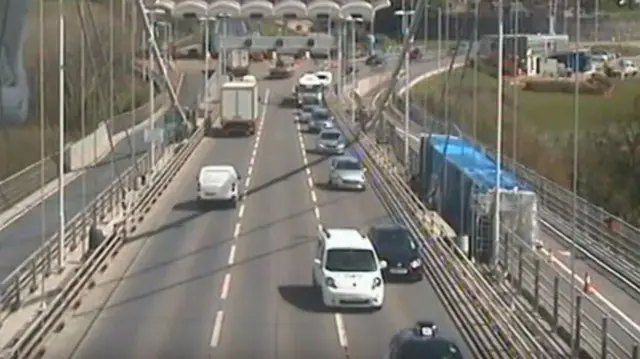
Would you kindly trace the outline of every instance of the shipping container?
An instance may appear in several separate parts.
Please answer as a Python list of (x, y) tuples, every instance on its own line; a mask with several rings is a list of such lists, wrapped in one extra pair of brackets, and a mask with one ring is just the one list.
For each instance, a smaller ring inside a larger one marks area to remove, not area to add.
[[(471, 255), (481, 262), (486, 263), (495, 260), (500, 243), (494, 240), (493, 229), (495, 206), (496, 177), (497, 167), (492, 155), (488, 151), (463, 138), (441, 134), (434, 134), (421, 136), (420, 154), (416, 157), (419, 163), (410, 165), (412, 176), (412, 187), (427, 206), (439, 212), (459, 236), (469, 236)], [(501, 201), (501, 233), (510, 232), (515, 234), (520, 242), (528, 246), (538, 245), (537, 195), (517, 179), (512, 172), (502, 169), (499, 190)]]

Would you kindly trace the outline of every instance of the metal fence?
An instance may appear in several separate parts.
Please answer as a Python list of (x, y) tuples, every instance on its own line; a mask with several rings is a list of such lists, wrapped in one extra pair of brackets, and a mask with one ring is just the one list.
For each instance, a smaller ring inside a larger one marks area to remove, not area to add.
[[(572, 274), (558, 271), (558, 260), (546, 252), (532, 248), (530, 244), (517, 236), (508, 227), (502, 230), (502, 244), (499, 249), (499, 263), (504, 271), (506, 280), (500, 284), (508, 289), (505, 296), (510, 296), (515, 303), (520, 298), (525, 298), (533, 310), (550, 324), (553, 331), (569, 343), (572, 323), (578, 330), (581, 349), (593, 357), (607, 357), (637, 359), (640, 334), (625, 318), (605, 307), (597, 300), (583, 294), (582, 284), (577, 280), (572, 280)], [(388, 113), (391, 123), (388, 134), (396, 160), (401, 161), (404, 157), (404, 135), (396, 130), (402, 117), (399, 112)], [(562, 217), (551, 213), (550, 203), (554, 203), (552, 192), (540, 190), (545, 194), (538, 199), (544, 208), (542, 215), (546, 220), (555, 217), (562, 222)], [(415, 157), (419, 156), (417, 146), (410, 146), (411, 156)], [(574, 299), (570, 296), (572, 283), (575, 295)]]

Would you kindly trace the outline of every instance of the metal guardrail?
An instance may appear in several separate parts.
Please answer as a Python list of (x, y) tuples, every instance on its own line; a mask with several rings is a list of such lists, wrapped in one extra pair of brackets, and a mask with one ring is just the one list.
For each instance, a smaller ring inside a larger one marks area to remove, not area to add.
[[(553, 264), (554, 259), (541, 253), (506, 229), (502, 232), (505, 245), (501, 249), (500, 258), (501, 264), (508, 274), (508, 280), (502, 284), (508, 288), (507, 294), (517, 301), (516, 296), (522, 296), (531, 306), (531, 310), (546, 320), (551, 326), (551, 330), (556, 333), (568, 343), (570, 342), (572, 322), (579, 330), (581, 354), (593, 358), (621, 358), (638, 359), (638, 342), (640, 342), (640, 333), (631, 329), (621, 320), (612, 316), (609, 311), (591, 297), (583, 295), (580, 283), (575, 283), (575, 307), (572, 311), (572, 299), (570, 295), (571, 281), (571, 274), (558, 272)], [(393, 129), (390, 141), (397, 160), (403, 158), (404, 144), (404, 136)], [(395, 127), (401, 124), (402, 114), (396, 110), (392, 114)], [(411, 146), (412, 156), (419, 156)]]
[[(543, 209), (541, 213), (542, 223), (556, 238), (568, 245), (575, 244), (579, 252), (599, 267), (604, 273), (612, 276), (621, 284), (640, 296), (640, 229), (628, 223), (600, 207), (593, 205), (583, 198), (577, 197), (577, 233), (574, 240), (571, 227), (573, 212), (573, 193), (521, 164), (515, 164), (511, 161), (503, 161), (504, 165), (535, 190), (539, 197), (539, 203)], [(397, 98), (396, 107), (398, 111), (402, 111), (403, 105), (403, 98)], [(419, 108), (412, 106), (412, 116), (424, 113)], [(470, 141), (478, 142), (467, 136)]]
[[(22, 307), (25, 298), (37, 289), (43, 276), (48, 277), (55, 268), (56, 260), (60, 254), (59, 235), (57, 232), (24, 261), (0, 284), (0, 323), (6, 319), (9, 315)], [(121, 202), (126, 198), (128, 192), (136, 187), (136, 182), (139, 177), (133, 166), (121, 174), (120, 181), (116, 181), (104, 190), (82, 211), (69, 220), (65, 228), (64, 249), (65, 253), (75, 251), (82, 239), (88, 235), (90, 228), (101, 223), (120, 206)], [(146, 154), (137, 160), (137, 169), (145, 176), (151, 168), (150, 157)], [(159, 150), (157, 156), (163, 155)], [(121, 188), (121, 184), (126, 188)]]
[[(46, 349), (43, 345), (47, 336), (51, 333), (61, 330), (64, 326), (64, 314), (67, 309), (77, 307), (80, 303), (78, 297), (85, 288), (90, 288), (95, 284), (92, 279), (94, 275), (105, 270), (108, 265), (107, 260), (114, 255), (126, 241), (127, 235), (135, 229), (136, 224), (141, 221), (165, 190), (202, 139), (204, 133), (202, 128), (198, 128), (181, 147), (170, 161), (163, 168), (153, 180), (140, 185), (139, 178), (130, 169), (126, 175), (126, 189), (121, 189), (116, 182), (105, 190), (101, 196), (96, 199), (93, 205), (94, 209), (104, 214), (114, 213), (113, 231), (110, 236), (102, 242), (91, 252), (78, 269), (60, 290), (46, 310), (39, 313), (24, 332), (11, 345), (10, 359), (28, 358), (34, 355), (41, 356)], [(74, 236), (86, 235), (88, 227), (86, 223), (91, 222), (90, 214), (84, 214), (77, 219), (78, 223)], [(122, 201), (126, 191), (135, 194), (134, 206), (125, 207)], [(148, 164), (148, 159), (146, 155), (139, 161)]]
[(475, 267), (452, 243), (453, 239), (433, 236), (434, 232), (442, 233), (446, 229), (434, 229), (438, 222), (433, 218), (433, 214), (425, 208), (410, 190), (403, 177), (404, 170), (398, 167), (396, 162), (390, 160), (387, 153), (365, 135), (358, 133), (356, 142), (351, 145), (360, 147), (366, 155), (365, 164), (369, 169), (370, 182), (374, 185), (378, 195), (394, 216), (405, 224), (422, 242), (421, 253), (427, 278), (432, 282), (444, 304), (448, 306), (457, 325), (466, 337), (467, 342), (474, 352), (473, 358), (552, 358), (551, 354), (560, 348), (554, 348), (553, 343), (541, 344), (539, 338), (531, 334), (529, 329), (534, 323), (526, 311), (511, 312), (502, 295), (494, 290)]
[[(0, 181), (0, 213), (9, 209), (25, 198), (37, 191), (41, 186), (42, 179), (41, 172), (44, 171), (44, 182), (48, 183), (54, 180), (58, 175), (57, 159), (58, 153), (57, 151), (46, 158), (30, 165), (18, 172)], [(129, 117), (135, 112), (146, 114), (149, 110), (150, 103), (145, 103), (139, 107), (122, 114), (117, 115), (109, 125), (108, 128), (113, 128), (113, 132), (119, 132), (130, 127), (130, 121), (124, 121), (123, 118)], [(157, 96), (155, 101), (156, 107), (154, 111), (165, 105), (168, 98), (166, 94), (162, 93)], [(181, 47), (189, 43), (195, 41), (192, 35), (178, 41)], [(144, 74), (142, 67), (138, 65), (135, 70)], [(145, 115), (139, 115), (138, 118), (145, 118)]]

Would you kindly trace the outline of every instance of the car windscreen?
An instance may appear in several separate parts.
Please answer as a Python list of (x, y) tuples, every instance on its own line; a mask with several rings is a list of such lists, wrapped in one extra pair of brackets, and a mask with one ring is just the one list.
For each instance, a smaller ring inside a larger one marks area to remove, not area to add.
[(302, 98), (302, 103), (305, 104), (319, 104), (320, 102), (317, 96), (313, 95), (304, 95)]
[(221, 170), (209, 169), (201, 172), (199, 177), (200, 177), (199, 181), (203, 184), (212, 185), (222, 185), (231, 175), (228, 170)]
[(344, 161), (339, 161), (336, 165), (336, 169), (343, 170), (360, 170), (362, 169), (362, 165), (357, 161), (351, 160), (342, 160)]
[(402, 344), (399, 351), (398, 359), (464, 359), (458, 347), (454, 344), (447, 341), (437, 340), (420, 340), (416, 341), (412, 341)]
[(316, 77), (317, 75), (318, 79), (323, 80), (328, 80), (328, 76), (327, 76), (323, 74), (317, 74)]
[(416, 247), (408, 230), (401, 228), (376, 229), (375, 242), (376, 246), (380, 252), (387, 253), (391, 253), (408, 254), (414, 251)]
[(314, 95), (321, 91), (322, 88), (321, 85), (301, 85), (299, 88), (299, 92), (303, 94), (312, 94)]
[(331, 249), (327, 251), (326, 265), (325, 266), (326, 270), (334, 272), (371, 272), (377, 270), (377, 263), (373, 252), (369, 250), (359, 249)]
[(320, 135), (320, 137), (321, 139), (326, 140), (337, 140), (341, 138), (341, 134), (337, 132), (325, 132)]
[(322, 109), (316, 109), (313, 113), (314, 118), (320, 120), (325, 120), (329, 118), (330, 116), (330, 115), (329, 111)]

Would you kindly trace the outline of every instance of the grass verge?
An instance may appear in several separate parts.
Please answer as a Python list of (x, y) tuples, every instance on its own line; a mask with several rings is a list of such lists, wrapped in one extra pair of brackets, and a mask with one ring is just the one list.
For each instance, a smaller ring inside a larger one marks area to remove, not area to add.
[[(65, 98), (66, 140), (70, 141), (80, 138), (83, 133), (89, 133), (95, 129), (100, 121), (109, 117), (111, 110), (115, 116), (148, 102), (148, 86), (134, 70), (131, 65), (140, 44), (141, 25), (134, 29), (131, 24), (132, 7), (120, 8), (120, 1), (114, 10), (115, 27), (110, 31), (108, 4), (103, 1), (86, 1), (85, 14), (88, 30), (84, 36), (76, 2), (64, 2), (64, 9), (66, 33), (65, 40), (66, 79)], [(57, 1), (43, 1), (43, 22), (40, 21), (40, 10), (38, 4), (31, 6), (28, 21), (28, 37), (25, 44), (24, 58), (30, 84), (30, 118), (21, 126), (0, 128), (0, 178), (5, 178), (40, 159), (42, 148), (47, 155), (57, 152), (58, 116), (58, 36), (59, 26)], [(41, 115), (45, 122), (44, 142), (42, 147), (40, 125)], [(110, 97), (109, 80), (112, 76), (114, 80), (114, 95)], [(81, 82), (81, 68), (83, 60), (86, 70), (85, 80)], [(113, 54), (109, 52), (109, 36), (113, 36)], [(86, 115), (85, 124), (81, 124), (83, 101)], [(82, 42), (92, 44), (85, 47), (84, 60), (81, 55)], [(90, 28), (89, 13), (93, 15), (94, 28)], [(113, 73), (108, 69), (113, 61)], [(84, 86), (85, 96), (80, 95)]]

